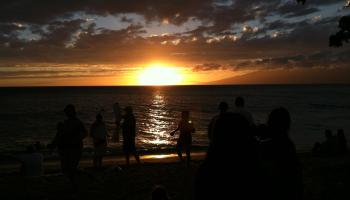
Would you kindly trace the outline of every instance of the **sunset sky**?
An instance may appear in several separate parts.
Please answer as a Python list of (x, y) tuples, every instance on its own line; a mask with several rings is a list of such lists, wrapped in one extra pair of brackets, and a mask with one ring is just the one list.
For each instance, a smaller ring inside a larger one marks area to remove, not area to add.
[(0, 86), (49, 86), (72, 85), (123, 85), (184, 84), (238, 84), (277, 83), (350, 83), (350, 43), (338, 48), (328, 47), (328, 37), (338, 31), (338, 21), (340, 17), (350, 14), (350, 9), (343, 8), (346, 0), (307, 0), (305, 5), (297, 4), (295, 0), (167, 0), (125, 0), (116, 1), (78, 0), (74, 1), (58, 0), (2, 0), (0, 4)]

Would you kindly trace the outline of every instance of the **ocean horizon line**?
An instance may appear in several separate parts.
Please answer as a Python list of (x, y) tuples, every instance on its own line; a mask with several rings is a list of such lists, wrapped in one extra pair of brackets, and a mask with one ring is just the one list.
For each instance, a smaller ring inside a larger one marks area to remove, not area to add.
[(0, 86), (0, 89), (7, 88), (111, 88), (115, 87), (132, 88), (138, 87), (149, 88), (156, 88), (177, 87), (230, 87), (235, 86), (239, 87), (244, 86), (333, 86), (331, 85), (340, 86), (349, 86), (350, 84), (350, 83), (253, 83), (251, 84), (200, 84), (172, 85), (84, 85), (78, 86), (74, 85), (58, 86), (43, 85), (23, 86)]

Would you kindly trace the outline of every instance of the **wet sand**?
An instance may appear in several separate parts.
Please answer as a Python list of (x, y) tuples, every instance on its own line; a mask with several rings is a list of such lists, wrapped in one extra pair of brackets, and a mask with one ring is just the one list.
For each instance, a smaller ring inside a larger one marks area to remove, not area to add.
[[(189, 169), (184, 163), (179, 163), (175, 154), (155, 155), (147, 155), (143, 157), (143, 164), (139, 165), (133, 164), (130, 166), (123, 165), (124, 159), (121, 157), (117, 159), (112, 157), (107, 157), (104, 163), (106, 166), (102, 171), (94, 171), (91, 167), (91, 161), (85, 159), (80, 163), (84, 173), (79, 176), (79, 188), (77, 192), (70, 192), (70, 188), (69, 183), (63, 175), (59, 172), (58, 162), (51, 161), (45, 164), (46, 170), (46, 174), (41, 178), (25, 178), (21, 177), (15, 172), (2, 173), (0, 177), (0, 186), (1, 190), (0, 199), (78, 199), (150, 199), (150, 194), (154, 185), (160, 184), (167, 188), (169, 195), (173, 200), (188, 199), (192, 199), (193, 181), (197, 170), (204, 156), (203, 152), (196, 152), (199, 154), (193, 154), (194, 161)], [(348, 156), (336, 157), (312, 157), (308, 153), (298, 154), (303, 165), (305, 195), (305, 199), (330, 199), (334, 200), (341, 199), (350, 199), (350, 160)]]

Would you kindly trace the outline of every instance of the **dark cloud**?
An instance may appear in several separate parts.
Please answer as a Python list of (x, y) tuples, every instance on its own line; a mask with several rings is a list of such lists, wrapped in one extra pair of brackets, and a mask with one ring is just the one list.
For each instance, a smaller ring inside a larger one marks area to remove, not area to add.
[(307, 15), (312, 13), (320, 11), (318, 8), (313, 7), (309, 7), (309, 5), (301, 6), (297, 4), (287, 3), (277, 8), (277, 14), (279, 14), (286, 17), (295, 17)]
[(0, 2), (0, 21), (11, 22), (16, 22), (44, 24), (61, 17), (71, 17), (76, 11), (86, 12), (92, 14), (101, 15), (125, 13), (136, 13), (144, 15), (146, 19), (150, 20), (167, 18), (174, 23), (177, 24), (187, 21), (187, 17), (199, 14), (205, 10), (211, 7), (212, 1), (206, 0), (171, 0), (167, 1), (157, 0), (120, 0), (116, 1), (110, 0), (101, 1), (91, 0), (77, 0), (73, 1), (63, 0), (52, 0), (48, 1), (44, 0), (5, 0)]
[(225, 67), (220, 64), (214, 63), (207, 63), (203, 64), (197, 65), (193, 68), (193, 71), (204, 71), (219, 70), (225, 69)]

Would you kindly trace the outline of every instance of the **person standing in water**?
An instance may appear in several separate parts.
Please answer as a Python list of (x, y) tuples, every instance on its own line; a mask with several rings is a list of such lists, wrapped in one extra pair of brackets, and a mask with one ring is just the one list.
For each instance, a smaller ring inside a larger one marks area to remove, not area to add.
[(122, 119), (121, 110), (120, 106), (118, 102), (117, 102), (113, 105), (113, 109), (115, 118), (115, 122), (116, 128), (112, 138), (113, 143), (114, 142), (119, 142), (120, 140), (119, 133), (120, 135), (121, 119)]
[(177, 129), (170, 133), (171, 137), (172, 136), (176, 133), (174, 132), (180, 131), (180, 134), (177, 143), (176, 147), (178, 155), (179, 158), (182, 163), (183, 160), (182, 153), (184, 147), (186, 152), (187, 165), (189, 166), (191, 161), (190, 154), (191, 149), (192, 145), (192, 135), (195, 131), (194, 125), (190, 119), (190, 112), (188, 111), (182, 111), (182, 113), (181, 120), (179, 121)]
[(103, 154), (104, 156), (107, 145), (107, 140), (108, 134), (105, 123), (104, 124), (103, 118), (101, 114), (98, 114), (97, 113), (95, 122), (91, 125), (90, 131), (90, 135), (93, 139), (94, 151), (94, 157), (93, 162), (94, 166), (96, 169), (100, 169), (102, 166)]
[(136, 133), (136, 121), (135, 117), (133, 113), (133, 110), (131, 106), (129, 106), (125, 108), (125, 114), (123, 117), (123, 122), (121, 126), (122, 127), (123, 143), (123, 150), (126, 157), (126, 164), (129, 165), (130, 161), (130, 154), (133, 154), (138, 164), (140, 164), (140, 159), (138, 153), (136, 149), (135, 141)]

